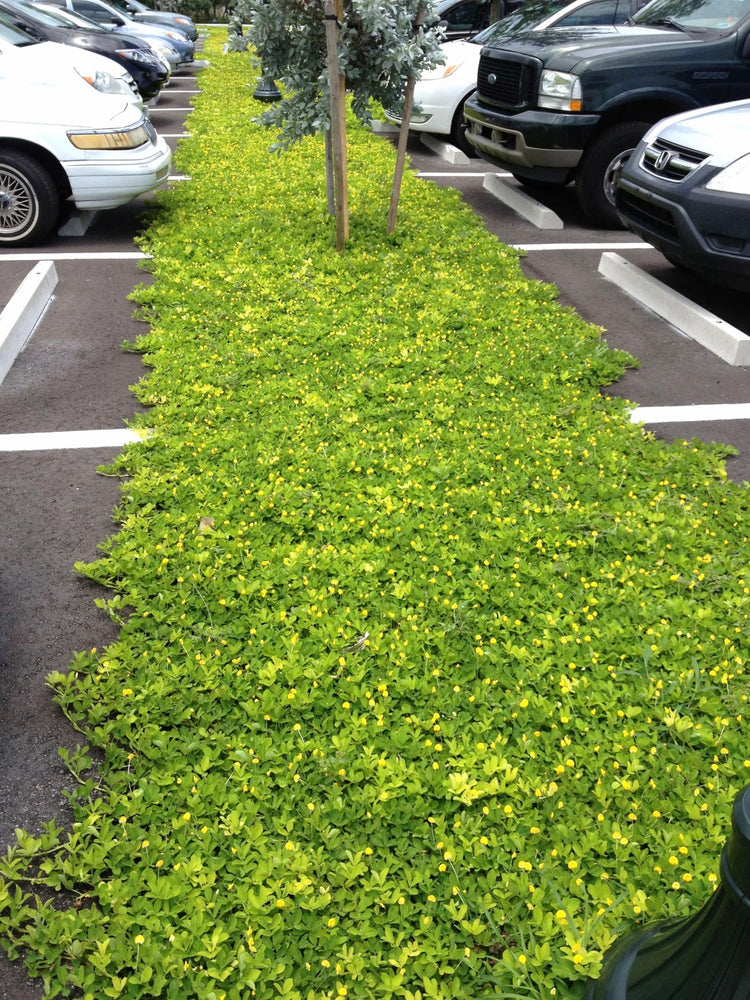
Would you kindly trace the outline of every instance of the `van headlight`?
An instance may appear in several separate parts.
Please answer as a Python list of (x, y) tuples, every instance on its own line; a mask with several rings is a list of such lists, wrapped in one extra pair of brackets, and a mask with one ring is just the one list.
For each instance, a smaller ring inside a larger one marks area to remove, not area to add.
[(721, 192), (745, 195), (750, 195), (750, 154), (741, 157), (719, 172), (705, 185), (706, 189)]
[(77, 149), (101, 150), (112, 150), (137, 148), (152, 140), (145, 122), (141, 122), (137, 127), (126, 130), (102, 130), (72, 131), (67, 133), (68, 138)]
[(582, 106), (582, 89), (580, 79), (576, 75), (550, 70), (544, 70), (541, 76), (538, 102), (540, 107), (565, 111), (580, 111)]

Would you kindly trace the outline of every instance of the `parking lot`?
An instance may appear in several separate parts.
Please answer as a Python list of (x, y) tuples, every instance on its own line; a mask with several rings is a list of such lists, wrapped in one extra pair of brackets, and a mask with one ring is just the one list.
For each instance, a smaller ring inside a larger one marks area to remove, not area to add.
[[(0, 546), (0, 723), (3, 734), (0, 765), (0, 848), (14, 841), (15, 826), (34, 831), (51, 818), (64, 822), (66, 774), (57, 754), (58, 747), (77, 745), (77, 735), (51, 702), (43, 677), (68, 666), (75, 650), (104, 645), (114, 637), (114, 627), (92, 602), (102, 594), (72, 571), (75, 562), (95, 559), (98, 545), (114, 531), (111, 514), (118, 501), (120, 481), (96, 472), (120, 450), (124, 424), (139, 407), (129, 388), (145, 374), (139, 356), (120, 349), (140, 331), (127, 295), (149, 276), (138, 268), (141, 255), (133, 242), (149, 198), (99, 215), (83, 236), (52, 236), (43, 246), (23, 251), (0, 250), (0, 305), (6, 304), (27, 273), (42, 260), (53, 262), (58, 280), (52, 300), (37, 329), (0, 386), (0, 472), (2, 515)], [(644, 306), (599, 272), (602, 253), (615, 253), (718, 317), (719, 322), (750, 334), (746, 297), (718, 290), (675, 271), (660, 255), (623, 231), (601, 232), (586, 227), (570, 190), (547, 194), (544, 205), (562, 220), (562, 228), (540, 229), (484, 189), (485, 165), (479, 160), (455, 166), (412, 136), (408, 149), (412, 167), (431, 183), (455, 186), (501, 241), (522, 248), (525, 274), (557, 285), (561, 301), (604, 329), (608, 344), (634, 354), (642, 364), (605, 391), (630, 399), (647, 418), (648, 429), (665, 440), (696, 438), (729, 444), (740, 453), (727, 461), (728, 474), (739, 483), (750, 480), (750, 368), (731, 365)], [(173, 147), (179, 142), (197, 85), (195, 74), (175, 76), (152, 111), (152, 122)], [(2, 957), (0, 961), (0, 999), (37, 1000), (43, 990)], [(95, 446), (81, 434), (102, 431)]]

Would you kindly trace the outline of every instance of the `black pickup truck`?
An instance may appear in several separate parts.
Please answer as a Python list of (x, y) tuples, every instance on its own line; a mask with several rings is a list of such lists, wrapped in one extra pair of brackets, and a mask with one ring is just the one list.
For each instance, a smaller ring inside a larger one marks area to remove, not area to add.
[(621, 226), (614, 208), (614, 190), (621, 167), (649, 126), (671, 114), (717, 103), (750, 97), (750, 0), (652, 0), (623, 26), (530, 33), (484, 45), (480, 60), (476, 93), (465, 102), (466, 138), (483, 159), (508, 170), (529, 189), (574, 182), (580, 207), (592, 223), (609, 229)]

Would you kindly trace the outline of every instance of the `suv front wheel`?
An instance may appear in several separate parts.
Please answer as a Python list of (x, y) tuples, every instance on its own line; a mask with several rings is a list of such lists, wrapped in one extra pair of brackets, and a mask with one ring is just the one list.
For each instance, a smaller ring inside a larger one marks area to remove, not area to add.
[(592, 140), (585, 152), (576, 171), (575, 183), (577, 196), (581, 209), (591, 222), (603, 228), (622, 228), (615, 209), (614, 194), (617, 181), (624, 165), (643, 136), (650, 126), (648, 122), (624, 122), (607, 129)]

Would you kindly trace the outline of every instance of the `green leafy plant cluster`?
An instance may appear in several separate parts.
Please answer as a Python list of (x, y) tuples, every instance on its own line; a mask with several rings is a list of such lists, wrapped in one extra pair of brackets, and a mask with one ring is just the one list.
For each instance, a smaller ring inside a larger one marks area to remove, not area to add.
[[(240, 38), (230, 30), (229, 47), (239, 49), (248, 41), (263, 73), (284, 83), (284, 94), (281, 100), (267, 105), (259, 117), (260, 123), (279, 130), (277, 143), (280, 148), (286, 148), (308, 135), (318, 134), (330, 128), (330, 91), (323, 0), (276, 0), (271, 4), (263, 0), (237, 0), (236, 16), (249, 24), (247, 34)], [(369, 124), (372, 102), (381, 102), (387, 106), (402, 106), (407, 77), (417, 78), (446, 59), (439, 45), (445, 34), (437, 26), (434, 0), (343, 0), (343, 20), (337, 31), (337, 70), (345, 77), (347, 90), (351, 93), (351, 109), (360, 121)], [(419, 13), (425, 20), (423, 25), (415, 27)]]
[(143, 239), (153, 277), (134, 294), (147, 327), (136, 345), (150, 371), (134, 391), (150, 410), (135, 422), (149, 433), (106, 471), (124, 476), (117, 530), (95, 563), (78, 568), (112, 592), (101, 604), (122, 626), (116, 643), (78, 655), (67, 673), (50, 676), (56, 699), (87, 741), (65, 761), (78, 779), (71, 829), (24, 833), (0, 866), (0, 930), (10, 956), (22, 955), (51, 997), (276, 1000), (579, 997), (615, 936), (653, 918), (693, 913), (713, 891), (734, 795), (747, 782), (746, 677), (750, 599), (746, 491), (728, 481), (720, 452), (692, 442), (666, 446), (630, 422), (626, 404), (598, 392), (633, 362), (556, 299), (556, 289), (524, 278), (516, 252), (498, 243), (454, 192), (407, 174), (396, 236), (382, 236), (395, 153), (389, 143), (351, 126), (352, 246), (337, 255), (325, 204), (321, 139), (309, 138), (281, 156), (268, 156), (269, 135), (255, 124), (245, 56), (221, 53), (223, 30), (206, 43), (210, 59), (176, 166), (192, 179), (165, 192)]

